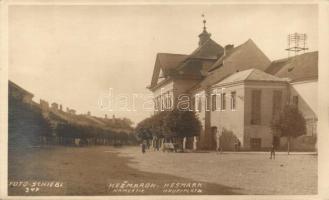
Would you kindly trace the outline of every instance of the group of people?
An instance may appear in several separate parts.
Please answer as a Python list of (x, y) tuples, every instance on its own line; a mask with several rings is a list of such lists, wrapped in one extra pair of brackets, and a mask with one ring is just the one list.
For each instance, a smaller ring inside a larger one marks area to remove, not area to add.
[(142, 153), (145, 153), (146, 151), (146, 149), (150, 149), (152, 145), (152, 147), (153, 149), (159, 151), (160, 149), (160, 143), (159, 139), (153, 139), (151, 143), (150, 142), (149, 140), (143, 140), (141, 144)]
[[(223, 149), (222, 148), (220, 144), (220, 134), (216, 134), (216, 151), (221, 153)], [(143, 155), (146, 151), (146, 147), (147, 148), (149, 149), (151, 145), (150, 144), (147, 140), (143, 140), (143, 142), (141, 144), (141, 148)], [(270, 159), (275, 159), (275, 148), (276, 146), (273, 142), (270, 149)], [(234, 146), (234, 151), (240, 151), (241, 143), (239, 139), (236, 139)], [(160, 147), (160, 143), (159, 140), (154, 140), (154, 142), (152, 142), (152, 146), (155, 147), (153, 148), (159, 151)]]

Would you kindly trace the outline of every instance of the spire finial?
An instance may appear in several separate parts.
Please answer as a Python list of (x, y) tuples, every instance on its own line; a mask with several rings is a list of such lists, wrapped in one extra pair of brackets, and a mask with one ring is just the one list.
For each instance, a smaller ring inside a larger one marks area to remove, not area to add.
[(203, 19), (203, 30), (206, 31), (206, 23), (205, 14), (204, 13), (201, 15)]
[(203, 19), (203, 29), (202, 33), (199, 34), (199, 46), (203, 45), (204, 43), (210, 39), (211, 34), (207, 32), (206, 27), (206, 22), (205, 15), (203, 12), (201, 16)]

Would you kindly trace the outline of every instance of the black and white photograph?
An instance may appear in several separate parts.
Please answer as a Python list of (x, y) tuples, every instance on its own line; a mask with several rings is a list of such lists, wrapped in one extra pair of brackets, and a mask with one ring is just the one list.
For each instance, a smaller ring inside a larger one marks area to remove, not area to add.
[(15, 2), (1, 2), (2, 10), (1, 21), (3, 45), (1, 59), (1, 88), (1, 121), (2, 149), (4, 172), (0, 183), (4, 199), (29, 199), (34, 197), (67, 199), (74, 196), (88, 199), (99, 196), (106, 198), (131, 197), (141, 198), (149, 196), (174, 198), (189, 197), (210, 198), (220, 196), (226, 198), (246, 195), (269, 196), (274, 199), (306, 195), (310, 199), (323, 199), (328, 184), (321, 185), (327, 172), (320, 173), (329, 165), (322, 150), (328, 143), (328, 130), (329, 106), (323, 104), (328, 93), (322, 80), (327, 81), (328, 63), (323, 66), (325, 55), (321, 52), (329, 42), (325, 29), (329, 24), (320, 16), (329, 16), (328, 2), (317, 1), (297, 3), (277, 2), (257, 3), (203, 2), (141, 2), (109, 1), (73, 3), (59, 1)]

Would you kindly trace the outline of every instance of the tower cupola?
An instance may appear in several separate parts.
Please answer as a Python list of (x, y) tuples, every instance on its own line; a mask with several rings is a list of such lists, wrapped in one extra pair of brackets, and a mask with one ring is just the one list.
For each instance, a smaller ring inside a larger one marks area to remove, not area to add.
[(206, 25), (206, 21), (205, 16), (206, 15), (202, 14), (203, 22), (203, 31), (200, 35), (199, 33), (199, 46), (202, 46), (206, 41), (210, 39), (211, 35), (211, 34), (207, 32)]

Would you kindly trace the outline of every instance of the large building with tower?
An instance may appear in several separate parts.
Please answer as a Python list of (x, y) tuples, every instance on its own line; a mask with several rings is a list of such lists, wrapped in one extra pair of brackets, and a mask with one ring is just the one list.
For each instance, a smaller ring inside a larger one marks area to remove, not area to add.
[[(299, 54), (283, 59), (272, 61), (263, 53), (251, 39), (238, 46), (230, 45), (222, 46), (211, 39), (211, 35), (204, 26), (199, 38), (198, 46), (190, 55), (163, 53), (157, 53), (151, 84), (147, 87), (154, 93), (154, 104), (155, 112), (176, 108), (182, 100), (191, 102), (189, 107), (196, 112), (202, 124), (202, 131), (198, 139), (198, 148), (209, 149), (214, 149), (219, 134), (221, 145), (226, 149), (233, 149), (237, 141), (241, 144), (241, 148), (247, 150), (258, 150), (270, 148), (273, 143), (282, 148), (286, 146), (286, 138), (279, 137), (272, 133), (271, 122), (274, 116), (281, 111), (286, 104), (295, 104), (303, 115), (307, 123), (307, 134), (294, 139), (292, 143), (295, 150), (315, 150), (317, 113), (318, 52), (310, 52)], [(294, 49), (289, 42), (289, 50)], [(305, 42), (303, 48), (297, 50), (305, 50)]]

